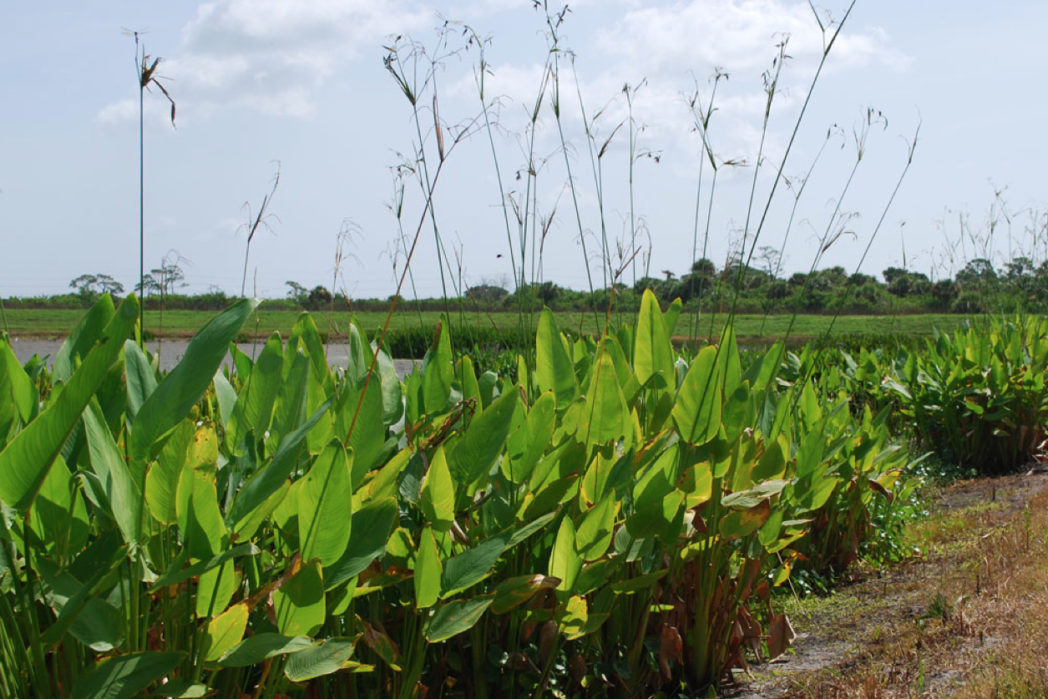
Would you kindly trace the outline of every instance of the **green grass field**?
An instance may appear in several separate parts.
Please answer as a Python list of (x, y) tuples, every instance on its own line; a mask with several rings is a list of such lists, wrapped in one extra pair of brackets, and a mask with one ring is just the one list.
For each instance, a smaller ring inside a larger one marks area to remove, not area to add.
[[(833, 336), (852, 335), (894, 335), (917, 336), (931, 335), (933, 328), (948, 330), (960, 325), (968, 316), (940, 314), (889, 316), (853, 316), (797, 315), (790, 333), (791, 340), (804, 341), (821, 337), (829, 330)], [(77, 309), (7, 309), (6, 314), (6, 330), (14, 337), (64, 337), (84, 313)], [(190, 337), (213, 316), (214, 311), (163, 311), (146, 311), (145, 322), (146, 330), (156, 337)], [(386, 314), (379, 312), (340, 312), (314, 311), (313, 315), (319, 329), (333, 341), (344, 335), (350, 319), (355, 316), (368, 334), (374, 334), (384, 323)], [(790, 324), (791, 316), (739, 315), (736, 319), (736, 333), (741, 341), (771, 341), (782, 338)], [(707, 313), (696, 319), (694, 314), (685, 312), (679, 320), (675, 334), (678, 339), (705, 338), (718, 334), (726, 316)], [(251, 335), (266, 336), (275, 331), (287, 336), (299, 313), (292, 311), (266, 311), (263, 307), (245, 330)], [(478, 327), (515, 328), (521, 323), (518, 314), (506, 312), (490, 313), (472, 311), (452, 312), (452, 324)], [(574, 312), (557, 312), (557, 324), (563, 330), (596, 334), (606, 322), (603, 315)], [(440, 313), (405, 310), (394, 314), (391, 324), (393, 331), (421, 327), (434, 327), (441, 317)], [(632, 313), (614, 313), (612, 319), (613, 324), (634, 318)]]

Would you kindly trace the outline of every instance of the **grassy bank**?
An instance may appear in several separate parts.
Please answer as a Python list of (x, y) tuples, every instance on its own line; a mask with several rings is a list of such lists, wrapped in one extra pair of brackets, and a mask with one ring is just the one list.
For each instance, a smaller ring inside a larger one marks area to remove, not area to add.
[[(914, 315), (845, 316), (798, 315), (789, 336), (798, 342), (816, 339), (826, 335), (895, 335), (918, 336), (930, 335), (934, 327), (945, 331), (959, 326), (968, 316), (955, 314), (918, 314)], [(7, 332), (16, 337), (64, 337), (82, 315), (81, 309), (7, 309)], [(145, 315), (145, 329), (154, 336), (171, 337), (189, 337), (201, 328), (214, 314), (207, 311), (176, 310), (163, 312), (147, 311)], [(775, 340), (784, 337), (790, 327), (791, 315), (739, 315), (734, 325), (741, 341)], [(369, 334), (381, 327), (385, 319), (385, 312), (327, 312), (319, 311), (312, 314), (320, 331), (330, 339), (344, 337), (351, 318), (355, 318)], [(293, 311), (267, 311), (263, 305), (243, 330), (248, 334), (267, 336), (276, 330), (286, 337), (300, 313)], [(520, 327), (520, 319), (517, 313), (452, 312), (452, 325), (510, 331)], [(704, 314), (695, 324), (691, 315), (681, 318), (676, 334), (678, 339), (719, 335), (726, 315)], [(577, 312), (556, 313), (558, 327), (575, 332), (596, 334), (605, 320), (604, 316)], [(394, 331), (435, 327), (442, 315), (436, 311), (416, 312), (406, 310), (395, 313), (390, 328)], [(612, 323), (617, 323), (618, 314), (613, 314)]]

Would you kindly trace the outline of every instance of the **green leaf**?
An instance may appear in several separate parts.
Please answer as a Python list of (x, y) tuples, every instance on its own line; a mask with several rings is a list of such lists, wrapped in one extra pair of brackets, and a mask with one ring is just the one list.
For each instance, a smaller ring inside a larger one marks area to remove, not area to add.
[(498, 615), (506, 613), (531, 599), (535, 594), (544, 589), (555, 589), (560, 582), (559, 579), (539, 574), (512, 577), (503, 581), (496, 587), (491, 608), (492, 613)]
[[(80, 319), (66, 338), (55, 357), (52, 379), (55, 384), (67, 382), (73, 374), (76, 358), (85, 358), (96, 342), (106, 336), (106, 329), (116, 314), (112, 297), (108, 293), (103, 295)], [(137, 306), (134, 313), (137, 322)]]
[(451, 450), (448, 456), (448, 467), (457, 484), (467, 486), (488, 473), (495, 459), (504, 447), (512, 421), (514, 411), (519, 400), (518, 391), (510, 390), (504, 393), (482, 412), (474, 417), (464, 435)]
[(547, 391), (540, 395), (528, 412), (524, 424), (509, 438), (508, 445), (513, 444), (515, 439), (523, 443), (514, 454), (508, 453), (502, 462), (502, 472), (512, 483), (521, 484), (528, 480), (538, 462), (549, 448), (556, 425), (556, 404), (553, 394)]
[(444, 411), (450, 395), (451, 385), (454, 376), (453, 357), (451, 349), (448, 330), (445, 322), (441, 321), (437, 327), (437, 334), (434, 345), (427, 351), (422, 363), (421, 371), (422, 381), (422, 406), (426, 413), (430, 415)]
[(391, 425), (397, 422), (403, 415), (404, 410), (402, 386), (393, 361), (385, 350), (381, 350), (378, 355), (378, 371), (382, 393), (383, 421), (384, 425)]
[(258, 300), (242, 299), (207, 323), (191, 340), (181, 361), (163, 380), (151, 394), (138, 412), (128, 445), (132, 460), (146, 461), (154, 444), (181, 421), (196, 403), (212, 380), (227, 352), (228, 345), (234, 340), (241, 327), (258, 305)]
[(561, 580), (558, 590), (571, 591), (581, 568), (583, 562), (576, 549), (576, 543), (577, 534), (575, 526), (570, 517), (566, 516), (562, 519), (551, 553), (549, 563), (549, 575)]
[(158, 385), (154, 368), (148, 357), (144, 353), (136, 342), (132, 340), (126, 340), (124, 344), (125, 371), (127, 387), (127, 408), (128, 422), (133, 423), (134, 419), (141, 407)]
[(259, 555), (260, 549), (252, 543), (242, 543), (230, 549), (226, 549), (217, 555), (184, 568), (182, 567), (189, 556), (184, 549), (185, 556), (175, 560), (168, 569), (156, 580), (152, 584), (150, 590), (154, 592), (166, 587), (200, 576), (213, 569), (226, 563), (235, 558), (247, 555)]
[(227, 514), (227, 519), (238, 529), (241, 522), (256, 508), (263, 505), (272, 494), (279, 490), (298, 463), (304, 442), (309, 432), (331, 405), (330, 399), (319, 407), (310, 419), (282, 439), (270, 463), (254, 474), (239, 490)]
[[(13, 408), (24, 424), (29, 422), (36, 408), (37, 392), (30, 377), (19, 363), (15, 354), (6, 338), (0, 337), (0, 400), (4, 405), (0, 407), (0, 411), (9, 405)], [(0, 441), (5, 435), (0, 432)], [(0, 424), (0, 430), (4, 425)]]
[(396, 499), (392, 497), (385, 497), (368, 503), (352, 513), (351, 534), (346, 551), (338, 561), (325, 570), (325, 589), (330, 590), (362, 572), (379, 556), (384, 552), (387, 539), (397, 520), (398, 508)]
[(40, 641), (44, 647), (59, 643), (67, 631), (81, 643), (97, 652), (108, 652), (121, 644), (123, 639), (123, 612), (97, 596), (97, 588), (103, 585), (108, 574), (126, 562), (126, 548), (122, 547), (113, 552), (106, 564), (96, 567), (91, 578), (83, 583), (67, 571), (63, 571), (47, 558), (37, 559), (37, 571), (45, 585), (45, 597), (58, 616), (54, 623), (48, 627)]
[(145, 488), (145, 496), (150, 514), (158, 521), (164, 524), (177, 524), (176, 501), (177, 487), (183, 468), (187, 467), (191, 445), (199, 444), (200, 433), (210, 428), (204, 427), (196, 429), (190, 421), (182, 421), (164, 445), (156, 461), (150, 464), (146, 475)]
[(276, 399), (282, 384), (283, 348), (279, 333), (273, 332), (254, 364), (250, 374), (245, 379), (245, 383), (236, 403), (227, 428), (228, 436), (227, 444), (235, 450), (239, 451), (240, 443), (249, 431), (253, 431), (255, 435), (262, 435), (269, 427)]
[(303, 561), (319, 558), (323, 567), (337, 562), (345, 552), (350, 538), (352, 517), (352, 491), (350, 487), (351, 458), (341, 443), (335, 440), (320, 454), (304, 478), (298, 492), (298, 516), (299, 536)]
[(672, 338), (674, 332), (683, 307), (682, 300), (678, 297), (673, 300), (666, 311), (664, 320), (667, 328), (668, 335)]
[(454, 520), (455, 510), (455, 487), (448, 466), (447, 460), (442, 447), (438, 447), (433, 457), (421, 488), (419, 504), (424, 515), (437, 531), (445, 531), (449, 530)]
[(493, 602), (491, 596), (464, 600), (456, 600), (445, 603), (439, 607), (425, 625), (425, 637), (429, 643), (437, 643), (453, 637), (472, 628), (479, 620), (483, 614)]
[(132, 331), (137, 320), (137, 301), (132, 294), (124, 302), (117, 313), (106, 327), (103, 339), (90, 350), (84, 360), (51, 402), (49, 406), (10, 441), (0, 454), (0, 500), (20, 512), (25, 512), (32, 503), (50, 468), (79, 420), (84, 408), (106, 379), (110, 367), (117, 359), (122, 349), (122, 342)]
[(415, 568), (413, 581), (416, 606), (419, 610), (430, 607), (438, 601), (441, 588), (442, 566), (439, 549), (432, 528), (427, 526), (422, 531), (420, 535), (418, 551), (416, 555)]
[(599, 504), (587, 512), (578, 528), (576, 535), (576, 549), (584, 561), (593, 561), (604, 555), (611, 543), (615, 518), (618, 512), (619, 504), (613, 492), (608, 492)]
[(633, 427), (613, 361), (608, 352), (600, 350), (600, 358), (591, 371), (592, 377), (587, 393), (585, 407), (585, 421), (579, 427), (587, 445), (602, 444), (624, 437)]
[(123, 699), (133, 697), (154, 682), (173, 670), (182, 661), (183, 653), (148, 651), (113, 657), (100, 662), (87, 674), (80, 678), (72, 692), (73, 699)]
[(673, 352), (664, 318), (654, 294), (650, 289), (644, 289), (637, 324), (634, 349), (633, 364), (637, 379), (642, 385), (646, 385), (652, 377), (656, 377), (655, 386), (659, 388), (670, 388), (673, 384)]
[(506, 548), (510, 540), (509, 533), (490, 538), (472, 548), (450, 558), (445, 565), (441, 585), (441, 597), (446, 598), (470, 587), (490, 575), (500, 555)]
[(188, 549), (190, 556), (200, 559), (208, 559), (218, 554), (223, 548), (228, 535), (218, 505), (214, 473), (205, 468), (186, 468), (181, 474), (176, 495), (176, 511), (184, 545)]
[(313, 636), (325, 622), (325, 609), (324, 588), (319, 561), (314, 561), (304, 565), (299, 572), (292, 577), (272, 594), (278, 629), (283, 635), (302, 635)]
[(180, 678), (166, 683), (153, 695), (173, 699), (198, 699), (208, 696), (212, 691), (207, 686), (200, 683), (194, 683), (190, 680)]
[(291, 655), (287, 658), (284, 669), (285, 676), (293, 682), (304, 682), (311, 679), (339, 671), (352, 655), (356, 644), (356, 638), (328, 638), (316, 645)]
[(713, 440), (720, 428), (722, 399), (721, 378), (717, 371), (717, 351), (715, 347), (709, 346), (700, 351), (693, 361), (680, 387), (672, 415), (682, 438), (692, 444), (701, 445)]
[(536, 377), (540, 391), (552, 391), (555, 396), (558, 409), (563, 410), (573, 401), (577, 393), (575, 373), (565, 339), (557, 329), (553, 315), (549, 308), (544, 308), (539, 317), (536, 338)]
[(297, 636), (291, 637), (269, 632), (263, 632), (252, 635), (240, 642), (218, 659), (217, 664), (223, 667), (246, 667), (260, 663), (265, 660), (276, 656), (299, 652), (315, 646), (314, 640), (306, 636)]
[(234, 605), (208, 623), (203, 641), (204, 657), (205, 661), (215, 661), (242, 640), (248, 619), (248, 605), (244, 601)]
[(110, 514), (116, 521), (125, 542), (138, 544), (141, 537), (142, 511), (142, 483), (136, 482), (101, 414), (100, 408), (95, 404), (84, 410), (83, 419), (92, 469), (100, 480), (111, 508)]

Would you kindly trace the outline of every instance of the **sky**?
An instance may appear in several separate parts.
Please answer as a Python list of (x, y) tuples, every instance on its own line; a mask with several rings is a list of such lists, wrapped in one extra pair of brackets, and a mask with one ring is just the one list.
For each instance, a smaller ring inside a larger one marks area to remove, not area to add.
[[(591, 0), (537, 7), (529, 0), (455, 0), (439, 3), (398, 0), (215, 0), (203, 3), (79, 2), (68, 0), (7, 6), (0, 38), (0, 297), (63, 293), (80, 274), (109, 274), (131, 290), (138, 277), (138, 88), (133, 30), (150, 56), (161, 58), (156, 74), (178, 106), (173, 127), (168, 102), (155, 87), (144, 95), (145, 268), (174, 262), (185, 272), (186, 291), (281, 297), (295, 284), (333, 288), (357, 299), (393, 295), (417, 239), (402, 295), (437, 296), (477, 285), (546, 281), (577, 289), (687, 273), (693, 260), (706, 255), (719, 266), (740, 252), (781, 275), (834, 265), (874, 275), (893, 265), (938, 277), (951, 276), (972, 258), (987, 257), (999, 265), (1017, 255), (1046, 259), (1043, 165), (1048, 159), (1045, 132), (1048, 4), (1030, 1), (858, 0), (847, 16), (847, 3), (782, 0)], [(279, 181), (249, 247), (248, 230), (278, 171)], [(824, 47), (839, 29), (813, 86)], [(767, 85), (775, 81), (766, 128)], [(703, 151), (703, 131), (717, 170)]]

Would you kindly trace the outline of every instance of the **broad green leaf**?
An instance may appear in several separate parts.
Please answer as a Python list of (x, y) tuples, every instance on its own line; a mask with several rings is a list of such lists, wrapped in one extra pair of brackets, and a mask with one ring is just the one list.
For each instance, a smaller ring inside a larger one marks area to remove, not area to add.
[(446, 598), (472, 586), (490, 575), (499, 557), (508, 545), (510, 538), (509, 533), (487, 539), (478, 545), (448, 559), (445, 565), (441, 583), (441, 597)]
[(21, 513), (27, 510), (55, 460), (91, 398), (105, 381), (110, 367), (120, 355), (123, 341), (132, 331), (137, 320), (137, 301), (132, 294), (124, 302), (117, 313), (105, 328), (103, 339), (89, 351), (82, 364), (78, 367), (48, 406), (0, 451), (0, 500)]
[[(0, 403), (0, 411), (9, 406), (17, 413), (23, 423), (28, 423), (34, 413), (37, 396), (32, 380), (19, 363), (15, 354), (6, 338), (0, 337)], [(4, 439), (4, 434), (0, 432), (0, 439)]]
[(667, 309), (665, 315), (665, 322), (668, 335), (672, 338), (676, 328), (676, 325), (681, 314), (683, 306), (681, 299), (677, 296), (671, 303)]
[(298, 317), (292, 329), (288, 344), (288, 351), (295, 354), (294, 346), (302, 345), (305, 355), (310, 361), (311, 375), (328, 394), (334, 386), (325, 351), (323, 339), (313, 319), (309, 313), (303, 312)]
[(447, 531), (451, 526), (454, 520), (455, 510), (455, 489), (443, 448), (439, 446), (433, 457), (421, 488), (419, 505), (426, 518), (434, 527), (438, 531)]
[(215, 661), (242, 640), (248, 619), (249, 608), (246, 603), (242, 602), (234, 605), (208, 623), (203, 641), (205, 661)]
[(183, 555), (176, 559), (169, 568), (156, 580), (152, 584), (150, 591), (154, 592), (168, 586), (175, 585), (186, 580), (203, 575), (209, 571), (237, 557), (248, 555), (259, 555), (260, 549), (252, 543), (243, 543), (229, 549), (225, 549), (215, 557), (195, 563), (187, 567), (182, 567), (188, 559), (188, 554), (183, 550)]
[(227, 352), (227, 348), (258, 304), (258, 300), (242, 299), (207, 323), (191, 340), (181, 361), (160, 383), (139, 410), (128, 445), (132, 460), (147, 460), (155, 443), (177, 425), (197, 402), (213, 378)]
[(350, 638), (329, 638), (318, 644), (307, 649), (289, 655), (284, 666), (284, 675), (293, 682), (302, 682), (339, 671), (351, 657), (355, 649), (356, 639)]
[(566, 341), (558, 330), (552, 313), (549, 308), (544, 308), (539, 317), (536, 338), (536, 366), (535, 371), (539, 389), (544, 392), (552, 391), (556, 397), (556, 404), (559, 410), (565, 409), (575, 397), (577, 390), (574, 368), (567, 348)]
[(404, 408), (403, 401), (402, 386), (393, 361), (385, 350), (381, 350), (378, 354), (378, 365), (377, 370), (382, 392), (383, 420), (384, 425), (393, 425), (403, 416)]
[(214, 471), (206, 468), (185, 468), (181, 474), (176, 495), (176, 512), (184, 546), (188, 549), (190, 556), (200, 559), (207, 559), (216, 555), (224, 548), (223, 543), (227, 538), (226, 528), (223, 522), (217, 499)]
[(203, 572), (199, 577), (195, 602), (195, 613), (198, 618), (211, 618), (218, 611), (226, 608), (229, 604), (240, 585), (241, 575), (236, 569), (231, 557), (219, 566), (210, 568)]
[(694, 358), (681, 386), (672, 414), (681, 437), (690, 443), (697, 445), (705, 444), (715, 437), (720, 428), (722, 397), (721, 378), (717, 372), (716, 347), (706, 347)]
[(203, 684), (190, 682), (192, 680), (179, 678), (165, 683), (157, 694), (155, 695), (172, 699), (199, 699), (207, 696), (213, 691)]
[(567, 601), (557, 619), (559, 628), (568, 640), (576, 639), (584, 635), (589, 616), (587, 603), (584, 597), (572, 596)]
[(549, 448), (556, 425), (556, 406), (553, 394), (547, 391), (540, 395), (531, 407), (524, 422), (510, 440), (517, 438), (523, 443), (517, 454), (507, 454), (501, 465), (502, 472), (512, 483), (521, 484), (529, 479), (536, 465)]
[(150, 514), (158, 521), (165, 524), (177, 523), (176, 502), (177, 487), (183, 468), (193, 468), (188, 464), (190, 447), (196, 443), (200, 431), (207, 430), (206, 426), (197, 430), (191, 421), (183, 421), (176, 428), (172, 435), (165, 443), (156, 461), (150, 464), (146, 475), (145, 496)]
[(128, 422), (132, 423), (139, 410), (158, 385), (155, 370), (149, 359), (134, 340), (126, 340), (124, 344), (124, 360), (127, 389), (127, 410)]
[(265, 660), (276, 656), (299, 652), (315, 646), (315, 642), (307, 636), (300, 636), (290, 637), (270, 632), (263, 632), (252, 635), (237, 644), (217, 660), (217, 664), (223, 667), (246, 667), (260, 663)]
[(579, 573), (583, 562), (576, 549), (576, 542), (577, 534), (575, 526), (570, 517), (564, 516), (562, 520), (550, 555), (549, 566), (549, 575), (561, 580), (558, 590), (570, 592)]
[(756, 531), (767, 521), (771, 514), (771, 508), (768, 500), (764, 500), (749, 509), (731, 511), (721, 518), (718, 527), (720, 535), (726, 539), (731, 539), (745, 537)]
[(240, 393), (227, 427), (228, 437), (228, 445), (235, 450), (239, 450), (240, 443), (248, 432), (253, 431), (255, 435), (262, 435), (269, 427), (276, 399), (282, 384), (281, 377), (283, 365), (283, 349), (279, 333), (273, 332), (254, 364), (249, 376), (245, 377), (244, 386)]
[(332, 565), (345, 553), (351, 532), (352, 512), (352, 491), (350, 487), (351, 458), (340, 442), (334, 440), (318, 457), (304, 478), (298, 492), (298, 518), (299, 536), (303, 561), (309, 561), (319, 557), (322, 566)]
[(463, 400), (473, 400), (478, 409), (483, 406), (479, 385), (471, 358), (467, 355), (463, 354), (459, 358), (456, 365), (456, 375), (461, 386)]
[(492, 603), (493, 599), (489, 596), (464, 600), (455, 600), (442, 604), (429, 619), (425, 625), (424, 635), (427, 641), (432, 644), (446, 640), (468, 630), (474, 626)]
[(232, 417), (238, 397), (236, 391), (223, 373), (219, 372), (215, 375), (213, 383), (218, 407), (218, 424), (225, 429), (228, 425)]
[(96, 590), (108, 573), (126, 561), (126, 549), (120, 548), (112, 555), (107, 566), (102, 566), (93, 572), (92, 578), (83, 583), (67, 571), (63, 571), (46, 557), (37, 560), (37, 571), (43, 581), (45, 599), (59, 617), (49, 626), (40, 642), (45, 646), (60, 642), (66, 630), (81, 643), (97, 652), (108, 652), (119, 646), (123, 640), (123, 612), (98, 596)]
[(49, 471), (29, 512), (31, 532), (42, 540), (49, 554), (60, 560), (72, 557), (88, 540), (91, 528), (86, 508), (70, 472), (60, 455), (55, 464)]
[(453, 358), (447, 325), (446, 321), (441, 321), (437, 327), (437, 334), (434, 345), (427, 351), (422, 363), (421, 371), (422, 383), (422, 407), (428, 415), (443, 412), (447, 404), (454, 375)]
[[(107, 293), (102, 296), (80, 319), (66, 338), (55, 357), (52, 379), (55, 384), (67, 382), (73, 374), (76, 358), (85, 358), (96, 342), (109, 334), (106, 330), (116, 314), (112, 297)], [(135, 319), (137, 322), (137, 301), (136, 299)], [(126, 335), (118, 339), (125, 339)]]
[(558, 579), (540, 574), (533, 574), (513, 577), (503, 581), (495, 589), (491, 610), (493, 614), (500, 615), (508, 612), (531, 599), (535, 594), (544, 589), (555, 589), (560, 582)]
[(608, 492), (599, 504), (589, 510), (583, 518), (576, 533), (576, 548), (583, 561), (593, 561), (604, 555), (611, 543), (615, 519), (620, 505), (613, 492)]
[(385, 549), (387, 539), (397, 520), (398, 508), (396, 499), (392, 497), (386, 497), (375, 500), (368, 501), (366, 505), (352, 512), (351, 534), (346, 551), (338, 561), (325, 570), (325, 589), (330, 590), (364, 571)]
[(182, 660), (184, 654), (177, 652), (166, 652), (148, 651), (112, 657), (101, 661), (88, 673), (79, 678), (72, 692), (73, 699), (123, 699), (135, 696), (175, 668)]
[(442, 565), (437, 543), (432, 528), (427, 526), (422, 530), (419, 540), (419, 546), (416, 556), (415, 568), (413, 581), (416, 607), (421, 610), (430, 607), (438, 601), (441, 589)]
[(325, 607), (324, 588), (319, 561), (313, 561), (303, 565), (300, 570), (272, 594), (278, 629), (284, 635), (302, 635), (313, 636), (325, 622)]
[(310, 430), (320, 419), (330, 406), (330, 398), (303, 424), (282, 439), (278, 448), (271, 461), (251, 477), (238, 492), (227, 514), (227, 519), (236, 528), (256, 508), (263, 505), (271, 495), (280, 489), (298, 463), (301, 456), (303, 444)]
[(664, 318), (654, 294), (650, 289), (644, 289), (637, 324), (633, 358), (633, 364), (637, 379), (642, 385), (646, 385), (652, 377), (656, 377), (656, 388), (668, 388), (674, 385), (673, 378), (673, 352)]
[(383, 419), (383, 412), (381, 388), (378, 375), (373, 375), (361, 400), (362, 384), (359, 390), (350, 388), (343, 393), (342, 404), (337, 411), (336, 432), (339, 436), (349, 435), (347, 446), (352, 449), (353, 455), (352, 481), (354, 490), (359, 486), (367, 472), (377, 465), (386, 439), (386, 431)]
[(488, 473), (495, 459), (502, 450), (507, 439), (513, 416), (519, 397), (516, 391), (511, 390), (504, 393), (482, 412), (474, 417), (462, 438), (457, 442), (448, 455), (448, 465), (450, 473), (458, 484), (468, 486)]
[(579, 427), (579, 433), (587, 445), (602, 444), (622, 438), (632, 430), (631, 420), (613, 361), (607, 352), (601, 351), (599, 360), (591, 370), (592, 376), (586, 397), (584, 422)]
[(142, 482), (133, 476), (96, 404), (90, 406), (84, 411), (83, 420), (92, 468), (100, 480), (112, 509), (109, 514), (114, 518), (126, 542), (137, 544), (141, 537), (142, 513)]

